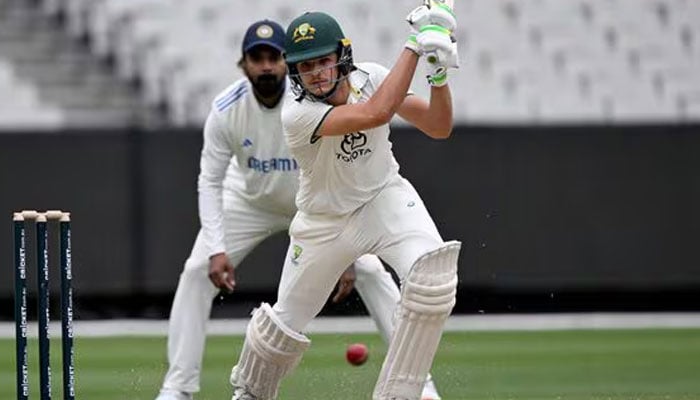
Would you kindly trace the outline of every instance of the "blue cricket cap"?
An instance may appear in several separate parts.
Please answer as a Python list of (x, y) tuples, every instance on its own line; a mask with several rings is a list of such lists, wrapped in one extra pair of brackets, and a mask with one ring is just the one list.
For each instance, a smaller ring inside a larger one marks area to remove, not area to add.
[(266, 45), (274, 48), (284, 53), (285, 31), (278, 23), (267, 19), (253, 23), (247, 30), (243, 40), (242, 50), (244, 54), (254, 47), (260, 45)]

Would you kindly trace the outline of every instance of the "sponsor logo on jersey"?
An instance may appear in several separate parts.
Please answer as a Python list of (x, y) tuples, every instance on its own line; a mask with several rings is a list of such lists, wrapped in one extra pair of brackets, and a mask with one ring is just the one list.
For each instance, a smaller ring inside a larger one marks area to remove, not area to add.
[(249, 147), (253, 145), (253, 143), (249, 138), (245, 138), (242, 144), (242, 147), (247, 148), (245, 147)]
[(349, 163), (354, 162), (357, 158), (369, 155), (373, 151), (366, 146), (368, 140), (366, 134), (362, 132), (357, 132), (345, 135), (341, 143), (340, 148), (341, 152), (337, 152), (336, 155), (337, 159)]
[(248, 168), (252, 169), (258, 172), (267, 173), (278, 171), (294, 171), (298, 169), (298, 165), (295, 159), (291, 158), (273, 158), (265, 160), (256, 159), (258, 158), (251, 156), (248, 159), (247, 164)]

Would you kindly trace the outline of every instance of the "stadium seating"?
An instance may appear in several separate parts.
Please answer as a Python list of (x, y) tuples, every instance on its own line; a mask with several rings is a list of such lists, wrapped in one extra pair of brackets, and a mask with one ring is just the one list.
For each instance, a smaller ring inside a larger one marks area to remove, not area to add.
[[(645, 123), (698, 120), (700, 113), (700, 3), (696, 0), (459, 0), (457, 12), (460, 26), (455, 34), (460, 48), (461, 68), (451, 74), (456, 120), (460, 123), (483, 124), (578, 123)], [(268, 17), (285, 25), (304, 10), (322, 10), (336, 16), (353, 42), (356, 61), (372, 60), (391, 67), (409, 30), (402, 15), (416, 5), (414, 0), (379, 1), (309, 0), (294, 1), (270, 0), (247, 3), (244, 12), (236, 1), (224, 0), (43, 0), (46, 12), (64, 12), (68, 28), (73, 37), (88, 37), (91, 50), (96, 56), (114, 61), (115, 73), (124, 79), (141, 82), (141, 95), (145, 103), (154, 107), (165, 106), (172, 124), (199, 126), (205, 118), (211, 100), (216, 93), (242, 74), (235, 64), (240, 56), (240, 44), (244, 30), (253, 21)], [(424, 96), (430, 94), (420, 71), (414, 82), (414, 92)]]
[[(155, 119), (140, 106), (140, 100), (133, 87), (115, 78), (110, 69), (87, 51), (81, 41), (74, 40), (72, 28), (78, 25), (62, 24), (57, 15), (68, 12), (68, 4), (58, 0), (46, 1), (0, 0), (0, 85), (0, 89), (5, 96), (0, 100), (0, 130), (5, 131), (43, 129), (53, 130), (71, 128), (140, 126)], [(74, 10), (87, 10), (76, 6)]]
[(14, 129), (26, 129), (49, 128), (61, 124), (64, 117), (60, 110), (45, 104), (41, 104), (36, 88), (17, 79), (9, 63), (0, 59), (0, 93), (11, 93), (13, 96), (0, 96), (0, 126), (10, 126)]

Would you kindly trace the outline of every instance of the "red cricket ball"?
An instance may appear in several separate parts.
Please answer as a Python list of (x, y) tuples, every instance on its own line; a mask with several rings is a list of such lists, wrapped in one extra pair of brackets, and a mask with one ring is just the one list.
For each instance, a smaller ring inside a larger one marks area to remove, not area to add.
[(349, 363), (355, 366), (361, 365), (365, 363), (368, 357), (368, 350), (367, 346), (361, 343), (356, 343), (348, 346), (346, 352), (346, 358)]

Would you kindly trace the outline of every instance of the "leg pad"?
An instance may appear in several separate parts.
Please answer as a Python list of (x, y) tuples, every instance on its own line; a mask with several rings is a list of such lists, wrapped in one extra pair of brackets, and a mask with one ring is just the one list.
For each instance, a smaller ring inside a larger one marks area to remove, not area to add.
[(443, 247), (425, 254), (416, 261), (403, 284), (401, 301), (397, 309), (395, 329), (389, 347), (373, 396), (374, 400), (415, 400), (419, 398), (441, 338), (444, 324), (456, 302), (457, 272), (457, 261), (461, 245), (458, 241), (447, 242)]
[(293, 331), (281, 322), (269, 304), (263, 302), (260, 307), (253, 311), (252, 318), (247, 328), (246, 337), (238, 364), (233, 368), (230, 379), (235, 391), (245, 391), (258, 400), (273, 400), (277, 398), (279, 387), (282, 379), (298, 365), (304, 352), (310, 346), (310, 341), (306, 336)]

